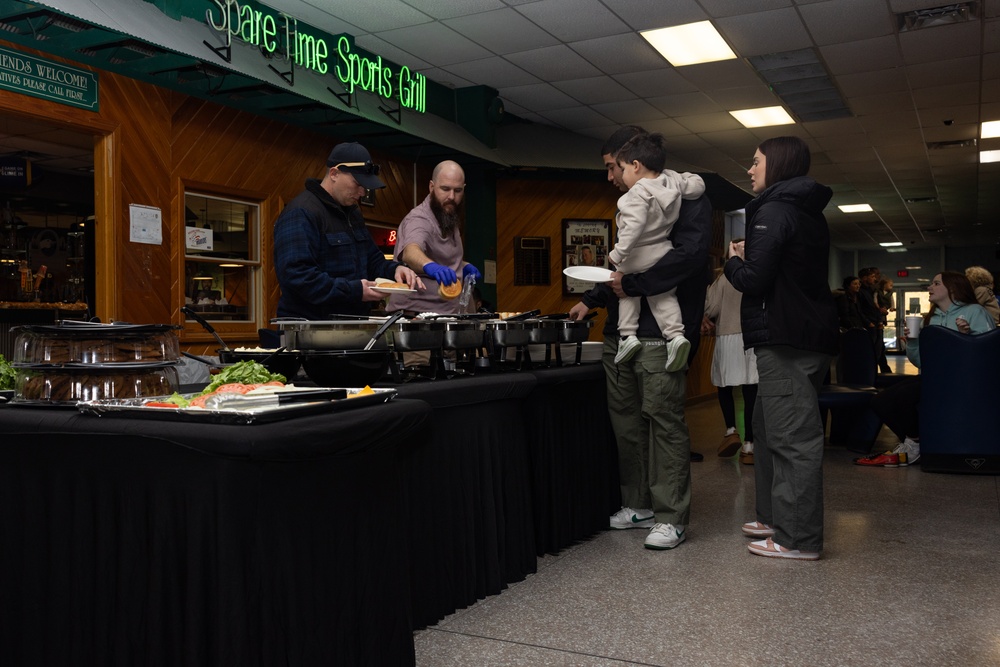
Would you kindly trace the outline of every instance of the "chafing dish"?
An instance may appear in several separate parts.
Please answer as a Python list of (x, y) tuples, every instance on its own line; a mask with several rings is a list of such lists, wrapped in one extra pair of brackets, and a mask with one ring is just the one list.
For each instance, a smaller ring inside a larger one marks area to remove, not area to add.
[(392, 347), (396, 351), (409, 352), (416, 351), (437, 350), (442, 348), (446, 328), (444, 323), (439, 320), (432, 320), (414, 319), (406, 321), (399, 320), (387, 331), (387, 336), (391, 336)]
[(535, 319), (525, 321), (529, 329), (529, 342), (539, 344), (547, 344), (559, 342), (560, 338), (561, 325), (561, 321), (557, 320)]
[(555, 322), (559, 327), (559, 334), (558, 341), (564, 343), (578, 343), (588, 341), (590, 333), (589, 330), (592, 328), (594, 323), (592, 319), (576, 320), (570, 320), (556, 320)]
[[(280, 318), (271, 321), (286, 333), (285, 343), (290, 350), (352, 350), (364, 348), (385, 320), (377, 319), (343, 320), (297, 320)], [(384, 335), (376, 340), (372, 350), (388, 350), (388, 343)]]
[(484, 344), (484, 335), (479, 322), (468, 320), (446, 320), (437, 320), (445, 326), (442, 349), (452, 350), (481, 348)]
[(513, 347), (526, 345), (529, 341), (530, 330), (525, 321), (503, 320), (488, 320), (482, 323), (485, 334), (486, 343), (490, 343), (495, 347)]

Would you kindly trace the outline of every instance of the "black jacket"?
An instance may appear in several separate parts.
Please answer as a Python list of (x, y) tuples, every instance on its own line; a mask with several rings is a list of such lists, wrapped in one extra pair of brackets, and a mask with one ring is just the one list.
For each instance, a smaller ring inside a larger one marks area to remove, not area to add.
[(800, 349), (835, 354), (838, 347), (838, 314), (828, 283), (829, 230), (822, 212), (832, 196), (832, 190), (808, 177), (796, 177), (770, 186), (746, 206), (745, 260), (732, 256), (725, 266), (725, 274), (735, 288), (743, 293), (741, 319), (744, 342), (746, 348), (769, 345), (786, 345)]
[[(646, 296), (659, 294), (675, 288), (686, 336), (691, 344), (689, 359), (693, 359), (698, 347), (707, 286), (711, 280), (708, 260), (712, 234), (712, 207), (706, 195), (695, 200), (682, 200), (678, 219), (674, 225), (670, 237), (674, 247), (653, 266), (642, 273), (623, 275), (622, 288), (628, 296)], [(608, 312), (604, 335), (617, 335), (618, 315), (618, 299), (608, 285), (601, 284), (583, 294), (582, 300), (589, 308), (606, 307)], [(638, 337), (661, 338), (662, 334), (644, 298), (641, 302)]]

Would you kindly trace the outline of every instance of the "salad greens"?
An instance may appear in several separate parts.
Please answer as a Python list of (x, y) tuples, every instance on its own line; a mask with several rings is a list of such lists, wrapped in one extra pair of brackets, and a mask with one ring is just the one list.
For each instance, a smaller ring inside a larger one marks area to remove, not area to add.
[(272, 373), (256, 361), (247, 360), (238, 362), (226, 367), (212, 377), (212, 381), (199, 395), (212, 393), (219, 387), (225, 384), (235, 383), (252, 384), (260, 384), (273, 381), (286, 382), (286, 378), (283, 374)]
[(3, 355), (0, 355), (0, 390), (10, 390), (14, 389), (15, 377), (15, 373), (14, 369), (9, 362), (5, 359)]

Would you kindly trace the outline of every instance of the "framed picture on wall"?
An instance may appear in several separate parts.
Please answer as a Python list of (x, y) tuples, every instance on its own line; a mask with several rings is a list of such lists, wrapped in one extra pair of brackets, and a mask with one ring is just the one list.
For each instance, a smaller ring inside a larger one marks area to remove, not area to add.
[[(592, 266), (609, 268), (608, 256), (611, 246), (611, 219), (562, 219), (562, 248), (563, 268), (574, 266)], [(579, 294), (593, 287), (593, 283), (572, 278), (562, 274), (564, 295)]]

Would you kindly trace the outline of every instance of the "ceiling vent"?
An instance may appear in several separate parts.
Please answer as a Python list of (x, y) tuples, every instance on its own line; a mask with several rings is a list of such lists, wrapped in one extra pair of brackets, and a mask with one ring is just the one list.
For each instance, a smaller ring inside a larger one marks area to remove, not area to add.
[(898, 28), (899, 32), (904, 32), (952, 24), (968, 22), (979, 18), (979, 2), (971, 1), (970, 2), (954, 3), (935, 8), (923, 9), (897, 14)]
[(853, 116), (814, 49), (803, 49), (746, 58), (770, 88), (781, 100), (786, 108), (801, 121), (819, 121)]
[(934, 142), (928, 142), (926, 145), (929, 150), (936, 150), (960, 148), (975, 148), (977, 145), (977, 139), (973, 138), (972, 139)]
[(925, 197), (918, 197), (906, 198), (905, 202), (909, 204), (914, 204), (933, 203), (937, 201), (937, 198), (933, 196), (929, 196)]

